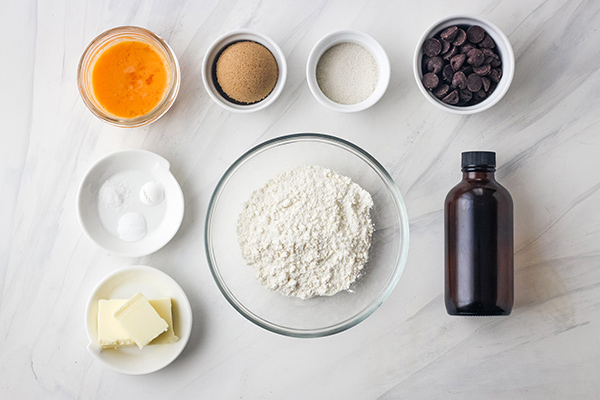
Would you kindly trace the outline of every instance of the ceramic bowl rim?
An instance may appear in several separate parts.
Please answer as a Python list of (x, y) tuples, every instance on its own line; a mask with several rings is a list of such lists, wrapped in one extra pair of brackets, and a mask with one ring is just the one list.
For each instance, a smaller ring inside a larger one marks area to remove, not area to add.
[[(438, 108), (445, 111), (461, 115), (468, 115), (477, 113), (488, 109), (499, 102), (504, 96), (510, 87), (513, 79), (515, 68), (515, 61), (513, 49), (509, 40), (501, 29), (491, 22), (481, 17), (465, 14), (446, 16), (438, 20), (429, 26), (424, 32), (419, 39), (416, 46), (413, 58), (413, 71), (416, 83), (420, 90), (428, 101)], [(490, 97), (475, 105), (463, 107), (445, 104), (433, 96), (423, 85), (421, 81), (422, 76), (421, 67), (422, 54), (421, 47), (425, 40), (445, 28), (457, 24), (481, 25), (494, 40), (501, 52), (503, 76), (500, 82)]]
[[(250, 29), (238, 29), (226, 33), (217, 38), (210, 46), (207, 50), (203, 59), (201, 73), (204, 86), (207, 92), (213, 101), (227, 111), (239, 113), (248, 113), (261, 110), (272, 104), (281, 95), (287, 79), (287, 63), (283, 52), (276, 42), (266, 35), (258, 31)], [(223, 97), (216, 88), (212, 76), (213, 64), (217, 55), (230, 44), (244, 40), (256, 42), (266, 47), (274, 56), (278, 66), (278, 77), (275, 86), (269, 95), (259, 102), (247, 105), (238, 105), (231, 102)]]
[[(331, 110), (348, 113), (362, 111), (376, 104), (383, 96), (387, 90), (390, 80), (391, 74), (391, 70), (389, 58), (386, 52), (379, 42), (370, 35), (362, 31), (351, 29), (343, 29), (330, 32), (324, 36), (313, 46), (307, 60), (306, 69), (306, 77), (309, 88), (314, 98), (320, 103)], [(327, 97), (321, 90), (317, 82), (316, 74), (316, 70), (319, 60), (328, 49), (337, 44), (347, 42), (356, 43), (366, 48), (373, 56), (377, 62), (379, 70), (379, 77), (377, 85), (373, 93), (366, 99), (358, 103), (348, 105), (337, 103)]]

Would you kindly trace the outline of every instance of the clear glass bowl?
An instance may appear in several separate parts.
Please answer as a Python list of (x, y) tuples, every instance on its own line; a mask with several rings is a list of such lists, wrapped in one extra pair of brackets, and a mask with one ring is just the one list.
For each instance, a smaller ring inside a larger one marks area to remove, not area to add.
[[(164, 40), (150, 31), (143, 28), (132, 26), (122, 26), (104, 32), (94, 39), (88, 46), (81, 57), (78, 68), (78, 87), (82, 99), (90, 111), (103, 121), (115, 126), (124, 127), (138, 127), (147, 125), (155, 121), (167, 112), (176, 99), (180, 85), (180, 68), (175, 53)], [(148, 44), (161, 53), (168, 63), (170, 71), (170, 84), (163, 99), (155, 108), (145, 115), (129, 119), (116, 117), (105, 111), (95, 98), (92, 83), (92, 76), (93, 68), (100, 55), (109, 47), (123, 40), (131, 40), (140, 41)]]
[[(209, 204), (205, 228), (205, 245), (209, 267), (220, 290), (233, 307), (245, 317), (257, 325), (276, 333), (296, 337), (319, 337), (341, 332), (361, 322), (374, 312), (390, 294), (400, 278), (407, 258), (409, 229), (407, 212), (400, 193), (389, 174), (373, 157), (355, 145), (339, 138), (320, 134), (293, 134), (264, 142), (245, 153), (228, 169), (216, 187)], [(374, 203), (371, 215), (375, 227), (368, 261), (361, 275), (349, 290), (327, 297), (317, 297), (307, 300), (286, 296), (268, 289), (261, 285), (255, 276), (254, 269), (243, 260), (239, 246), (236, 225), (244, 203), (254, 191), (279, 174), (302, 165), (319, 165), (349, 177), (372, 195)]]

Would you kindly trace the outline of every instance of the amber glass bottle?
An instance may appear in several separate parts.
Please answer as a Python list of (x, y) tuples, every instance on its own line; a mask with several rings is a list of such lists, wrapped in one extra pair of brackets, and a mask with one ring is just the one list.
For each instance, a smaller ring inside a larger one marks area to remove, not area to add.
[(462, 157), (462, 165), (463, 179), (448, 194), (445, 201), (445, 301), (447, 312), (451, 315), (510, 315), (513, 303), (513, 202), (509, 192), (495, 180), (495, 152), (463, 152)]

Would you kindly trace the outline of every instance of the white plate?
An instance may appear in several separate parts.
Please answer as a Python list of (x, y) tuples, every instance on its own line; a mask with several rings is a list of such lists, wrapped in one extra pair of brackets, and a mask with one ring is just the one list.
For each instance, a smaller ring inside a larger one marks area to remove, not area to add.
[[(105, 277), (96, 287), (90, 296), (86, 310), (85, 321), (87, 333), (90, 340), (88, 349), (93, 356), (108, 367), (120, 373), (135, 375), (149, 374), (163, 368), (176, 359), (183, 350), (189, 340), (192, 324), (192, 312), (190, 304), (182, 288), (168, 275), (154, 268), (146, 266), (133, 266), (121, 269)], [(131, 346), (114, 349), (103, 349), (98, 345), (97, 324), (98, 300), (103, 299), (128, 299), (138, 292), (142, 292), (148, 299), (167, 297), (172, 298), (173, 325), (175, 333), (179, 338), (177, 342), (159, 345), (150, 345), (140, 350), (137, 346)]]
[[(86, 236), (100, 247), (113, 254), (131, 257), (141, 257), (157, 251), (169, 242), (177, 232), (182, 222), (184, 211), (184, 202), (181, 188), (169, 169), (170, 165), (166, 159), (154, 153), (143, 150), (120, 150), (104, 156), (90, 167), (83, 179), (78, 192), (77, 205), (77, 213), (80, 224)], [(147, 219), (147, 235), (137, 242), (127, 242), (120, 239), (117, 230), (119, 218), (127, 212), (139, 212)], [(127, 183), (129, 190), (129, 198), (122, 208), (111, 208), (99, 203), (99, 192), (103, 184), (110, 178)], [(144, 205), (139, 198), (139, 192), (142, 186), (149, 181), (159, 182), (165, 190), (165, 196), (160, 204), (153, 206)]]

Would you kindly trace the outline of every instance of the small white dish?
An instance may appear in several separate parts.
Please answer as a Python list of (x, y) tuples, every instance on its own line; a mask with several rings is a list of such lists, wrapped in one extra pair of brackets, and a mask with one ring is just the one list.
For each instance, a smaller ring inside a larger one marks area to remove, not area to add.
[[(332, 110), (346, 113), (362, 111), (372, 106), (379, 101), (386, 91), (389, 84), (391, 72), (390, 63), (387, 54), (381, 45), (371, 36), (363, 32), (355, 30), (339, 30), (330, 33), (322, 38), (313, 48), (309, 55), (306, 68), (306, 75), (309, 88), (314, 97), (323, 105)], [(349, 105), (337, 103), (327, 97), (321, 90), (317, 82), (316, 73), (318, 62), (325, 52), (330, 48), (338, 44), (347, 42), (357, 44), (363, 47), (371, 53), (375, 59), (377, 63), (379, 73), (377, 86), (371, 95), (363, 101), (358, 103)]]
[[(141, 257), (152, 253), (160, 249), (172, 239), (180, 227), (184, 212), (184, 200), (180, 186), (170, 171), (170, 164), (166, 159), (154, 153), (143, 150), (122, 150), (106, 155), (93, 164), (84, 176), (77, 195), (77, 215), (81, 226), (86, 236), (100, 247), (113, 254), (129, 257)], [(147, 233), (141, 240), (134, 242), (127, 242), (119, 238), (118, 227), (119, 218), (127, 212), (137, 212), (145, 216), (147, 224)], [(119, 208), (107, 207), (99, 201), (99, 193), (102, 186), (109, 178), (127, 183), (129, 194), (126, 204)], [(140, 202), (139, 193), (142, 186), (149, 181), (159, 182), (164, 189), (164, 198), (160, 204), (150, 207)]]
[[(515, 67), (515, 60), (513, 50), (509, 40), (503, 32), (494, 24), (482, 18), (468, 15), (457, 15), (446, 17), (432, 24), (423, 34), (418, 41), (413, 58), (413, 70), (415, 79), (420, 90), (429, 101), (438, 108), (455, 114), (466, 115), (474, 114), (488, 109), (500, 101), (509, 89), (514, 75)], [(446, 104), (434, 96), (423, 86), (422, 79), (423, 76), (421, 67), (423, 55), (421, 49), (425, 40), (436, 35), (444, 29), (455, 25), (478, 25), (482, 27), (495, 42), (502, 62), (502, 77), (496, 88), (489, 97), (477, 104), (469, 106), (459, 106)]]
[[(88, 349), (93, 356), (109, 368), (121, 373), (133, 375), (149, 374), (165, 367), (177, 358), (185, 347), (190, 337), (193, 317), (190, 303), (182, 288), (168, 275), (154, 268), (146, 266), (132, 266), (115, 271), (104, 278), (96, 287), (90, 297), (86, 308), (85, 321), (86, 330), (90, 341)], [(98, 300), (103, 299), (127, 299), (139, 292), (149, 299), (168, 297), (172, 299), (173, 324), (175, 333), (179, 338), (177, 342), (166, 344), (147, 346), (141, 350), (135, 346), (130, 346), (113, 349), (103, 349), (98, 345), (97, 326)]]
[[(287, 66), (285, 57), (279, 46), (269, 37), (257, 31), (246, 29), (232, 31), (223, 35), (214, 41), (207, 51), (203, 60), (202, 69), (202, 79), (205, 87), (210, 97), (220, 106), (229, 111), (241, 113), (248, 113), (264, 109), (275, 101), (281, 93), (285, 84), (287, 77)], [(246, 105), (236, 104), (223, 97), (215, 84), (215, 78), (213, 72), (218, 57), (225, 48), (234, 43), (242, 41), (251, 41), (262, 45), (270, 51), (276, 60), (278, 67), (278, 78), (275, 86), (269, 95), (262, 100), (256, 103)]]

